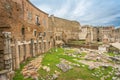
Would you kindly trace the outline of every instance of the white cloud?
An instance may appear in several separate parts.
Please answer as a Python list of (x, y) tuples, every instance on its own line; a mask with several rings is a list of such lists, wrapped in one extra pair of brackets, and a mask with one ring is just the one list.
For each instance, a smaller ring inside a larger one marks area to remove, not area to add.
[(72, 12), (73, 18), (80, 17), (80, 16), (84, 16), (86, 13), (89, 7), (92, 3), (87, 1), (88, 0), (80, 0), (77, 4), (76, 2), (76, 7), (75, 8)]
[(44, 5), (40, 5), (37, 7), (43, 11), (48, 12), (48, 13), (52, 11), (52, 8), (48, 5), (42, 4)]
[(60, 8), (55, 10), (54, 13), (55, 16), (64, 17), (69, 14), (70, 7), (70, 3), (71, 4), (69, 0), (66, 0), (64, 4), (59, 6), (61, 7)]
[[(118, 7), (120, 6), (120, 1), (118, 0), (119, 1), (118, 3), (117, 1), (117, 0), (114, 1), (112, 0), (58, 0), (59, 3), (56, 3), (56, 1), (52, 1), (50, 5), (48, 2), (50, 1), (45, 0), (45, 1), (39, 0), (40, 2), (44, 2), (44, 4), (40, 3), (38, 6), (40, 9), (50, 14), (54, 14), (56, 16), (68, 19), (76, 20), (80, 22), (82, 24), (100, 25), (104, 25), (110, 23), (110, 24), (114, 24), (115, 23), (111, 23), (115, 21), (117, 17), (120, 17), (120, 9)], [(55, 5), (53, 4), (54, 2), (55, 4)], [(37, 0), (36, 1), (37, 3)], [(46, 5), (45, 3), (46, 2)]]

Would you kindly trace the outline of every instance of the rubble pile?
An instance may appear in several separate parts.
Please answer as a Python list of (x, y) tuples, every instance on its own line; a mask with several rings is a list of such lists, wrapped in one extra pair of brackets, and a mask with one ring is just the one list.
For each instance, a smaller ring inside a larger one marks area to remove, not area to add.
[(69, 65), (72, 64), (67, 61), (63, 59), (64, 60), (60, 60), (62, 61), (58, 64), (55, 65), (63, 71), (63, 72), (67, 72), (68, 70), (72, 69), (72, 66)]
[(24, 77), (25, 78), (29, 78), (30, 77), (36, 80), (38, 80), (38, 78), (39, 74), (37, 72), (40, 68), (41, 67), (41, 63), (43, 56), (40, 56), (38, 57), (30, 62), (30, 63), (25, 66), (24, 67), (22, 71), (22, 73)]

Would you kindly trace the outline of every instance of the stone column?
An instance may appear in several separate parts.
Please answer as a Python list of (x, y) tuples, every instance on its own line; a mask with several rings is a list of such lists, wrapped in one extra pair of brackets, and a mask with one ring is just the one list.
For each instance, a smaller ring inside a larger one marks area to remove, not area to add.
[(19, 69), (20, 67), (20, 59), (18, 46), (18, 42), (16, 41), (15, 45), (16, 51), (16, 69)]
[[(12, 67), (12, 59), (11, 46), (11, 32), (3, 32), (4, 40), (4, 47), (3, 45), (4, 49), (4, 69), (0, 76), (4, 78), (1, 79), (4, 80), (4, 79), (7, 80), (12, 80), (14, 73), (15, 72), (11, 70), (13, 70)], [(6, 78), (7, 79), (5, 79), (5, 78)]]
[(39, 39), (37, 39), (37, 52), (39, 56), (40, 51), (39, 46), (40, 46), (39, 43)]
[(43, 36), (41, 39), (41, 50), (43, 54), (44, 52), (44, 45)]
[(31, 39), (31, 51), (32, 57), (35, 57), (35, 50), (34, 41), (35, 40)]
[(49, 49), (49, 43), (46, 39), (46, 51), (50, 50)]
[(11, 37), (11, 33), (9, 32), (5, 32), (3, 33), (4, 35), (4, 46), (5, 44), (4, 49), (4, 59), (5, 63), (4, 61), (5, 69), (10, 70), (12, 70), (12, 60), (11, 47), (11, 40), (10, 42)]
[(0, 72), (3, 68), (4, 70), (4, 46), (3, 48), (4, 44), (3, 45), (4, 42), (2, 33), (0, 33)]

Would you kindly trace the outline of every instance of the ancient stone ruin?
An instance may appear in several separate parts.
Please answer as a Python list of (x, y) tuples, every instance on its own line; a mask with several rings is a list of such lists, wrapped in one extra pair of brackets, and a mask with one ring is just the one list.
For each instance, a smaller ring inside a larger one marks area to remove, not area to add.
[(10, 32), (1, 32), (0, 35), (0, 80), (3, 80), (12, 79), (12, 75), (13, 76), (12, 74), (14, 73), (12, 70), (12, 59), (11, 48), (10, 44), (11, 34)]

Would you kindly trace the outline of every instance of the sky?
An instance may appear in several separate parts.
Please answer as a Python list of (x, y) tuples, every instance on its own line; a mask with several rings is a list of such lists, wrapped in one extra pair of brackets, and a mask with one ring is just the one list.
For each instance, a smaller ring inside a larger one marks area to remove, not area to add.
[(120, 0), (30, 0), (34, 5), (43, 11), (49, 14), (49, 15), (53, 15), (58, 17), (67, 19), (71, 20), (75, 20), (79, 22), (80, 22), (81, 25), (85, 25), (102, 26), (107, 26), (112, 25), (116, 27), (120, 27)]

